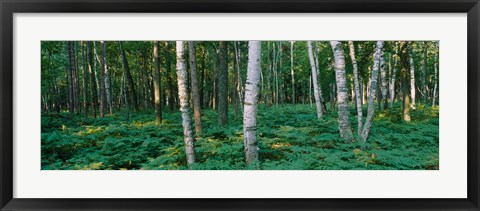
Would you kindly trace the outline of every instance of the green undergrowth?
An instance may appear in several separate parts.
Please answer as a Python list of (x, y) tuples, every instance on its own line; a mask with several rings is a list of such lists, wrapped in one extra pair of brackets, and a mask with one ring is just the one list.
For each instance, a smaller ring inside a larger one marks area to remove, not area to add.
[[(258, 111), (257, 130), (259, 145), (259, 162), (247, 166), (244, 161), (242, 116), (240, 112), (236, 118), (231, 108), (229, 115), (229, 124), (225, 127), (217, 127), (218, 117), (215, 111), (203, 110), (202, 118), (204, 132), (196, 136), (196, 151), (197, 163), (191, 167), (197, 170), (229, 170), (252, 169), (277, 170), (432, 170), (439, 169), (439, 115), (438, 107), (425, 107), (421, 105), (415, 110), (411, 110), (412, 122), (407, 123), (402, 120), (402, 113), (400, 105), (385, 111), (377, 112), (367, 142), (345, 143), (338, 134), (337, 117), (336, 111), (329, 111), (322, 120), (316, 119), (314, 107), (307, 105), (281, 105), (269, 107), (260, 106)], [(174, 170), (187, 169), (183, 140), (183, 130), (180, 112), (163, 113), (164, 120), (160, 126), (155, 126), (153, 111), (142, 111), (135, 114), (130, 113), (130, 119), (126, 121), (126, 113), (121, 112), (102, 118), (85, 118), (81, 115), (70, 115), (66, 113), (42, 116), (41, 152), (41, 165), (43, 170), (121, 170), (134, 169), (157, 170)], [(357, 122), (355, 108), (351, 107), (351, 126), (356, 135)]]

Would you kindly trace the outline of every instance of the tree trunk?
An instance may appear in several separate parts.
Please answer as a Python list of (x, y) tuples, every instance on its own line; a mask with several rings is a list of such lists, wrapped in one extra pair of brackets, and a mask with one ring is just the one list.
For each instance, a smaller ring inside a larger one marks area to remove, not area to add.
[(68, 72), (68, 86), (69, 106), (69, 112), (72, 113), (76, 112), (75, 108), (74, 91), (74, 81), (73, 77), (74, 67), (74, 59), (73, 44), (72, 40), (67, 42), (68, 46), (69, 65)]
[(358, 68), (355, 56), (355, 49), (353, 41), (349, 41), (350, 52), (350, 56), (352, 61), (354, 77), (354, 87), (356, 99), (357, 115), (358, 115), (357, 119), (358, 125), (358, 135), (361, 136), (363, 124), (362, 116), (363, 118), (362, 111), (362, 107), (360, 90), (359, 86), (358, 73)]
[(316, 62), (314, 58), (313, 52), (312, 41), (308, 41), (308, 50), (311, 67), (312, 76), (313, 82), (314, 95), (316, 104), (317, 116), (318, 119), (322, 119), (323, 113), (323, 111), (321, 105), (321, 101), (319, 92), (319, 88), (317, 80), (317, 66)]
[(219, 51), (218, 86), (218, 111), (219, 117), (218, 122), (219, 126), (223, 126), (228, 124), (228, 67), (227, 60), (228, 56), (227, 47), (227, 41), (221, 41), (219, 47)]
[(202, 132), (201, 113), (201, 109), (199, 91), (197, 79), (197, 74), (196, 53), (196, 45), (194, 41), (190, 41), (188, 42), (189, 48), (190, 72), (191, 84), (193, 103), (194, 114), (195, 124), (195, 128), (196, 134), (200, 134)]
[(189, 102), (187, 90), (187, 74), (185, 61), (184, 56), (184, 41), (176, 41), (176, 64), (177, 74), (178, 90), (180, 102), (180, 110), (182, 114), (182, 123), (184, 130), (184, 139), (186, 150), (187, 163), (189, 166), (195, 162), (195, 148), (194, 144), (193, 133), (191, 125), (191, 120)]
[(413, 55), (412, 53), (408, 53), (410, 66), (410, 87), (411, 103), (411, 107), (414, 111), (416, 108), (415, 103), (416, 99), (415, 96), (416, 92), (415, 79), (415, 66), (414, 62)]
[(97, 94), (96, 85), (96, 80), (94, 67), (93, 48), (93, 44), (92, 42), (88, 42), (87, 44), (88, 60), (88, 66), (90, 77), (90, 84), (91, 108), (93, 117), (96, 118), (97, 100), (96, 92)]
[[(87, 82), (86, 82), (88, 77), (86, 69), (86, 59), (84, 43), (82, 40), (81, 44), (82, 48), (82, 87), (83, 103), (84, 117), (87, 118), (88, 116), (88, 108), (87, 89)], [(54, 88), (54, 92), (55, 94), (55, 90)]]
[(237, 89), (239, 100), (239, 102), (243, 102), (243, 99), (242, 99), (244, 91), (243, 90), (243, 85), (242, 81), (243, 81), (241, 77), (240, 60), (240, 51), (237, 46), (237, 44), (238, 43), (234, 42), (235, 54), (236, 65), (238, 81), (237, 82)]
[(377, 88), (376, 90), (377, 84), (378, 74), (380, 67), (380, 63), (383, 45), (383, 41), (377, 41), (376, 52), (375, 50), (374, 59), (374, 63), (372, 71), (372, 74), (370, 82), (370, 92), (368, 98), (368, 111), (367, 116), (364, 127), (363, 126), (362, 137), (362, 141), (364, 142), (368, 139), (370, 129), (372, 124), (375, 113), (375, 106), (374, 99), (376, 94)]
[(291, 72), (292, 88), (292, 104), (295, 104), (296, 99), (295, 92), (295, 78), (293, 65), (294, 59), (293, 57), (294, 53), (293, 54), (294, 50), (294, 41), (291, 41), (291, 56), (290, 54), (291, 62)]
[(338, 113), (338, 122), (339, 126), (340, 136), (347, 141), (352, 141), (354, 140), (350, 124), (348, 98), (348, 90), (346, 78), (345, 63), (343, 47), (341, 42), (335, 41), (330, 41), (331, 46), (334, 53), (335, 63), (335, 70), (337, 89)]
[(422, 87), (423, 92), (422, 99), (423, 97), (423, 102), (426, 103), (427, 101), (427, 84), (426, 80), (427, 64), (427, 48), (428, 46), (426, 41), (424, 42), (423, 51), (423, 60), (422, 77), (422, 83), (423, 89)]
[(404, 41), (400, 42), (400, 48), (401, 70), (402, 84), (403, 112), (403, 117), (404, 121), (409, 122), (411, 121), (410, 112), (410, 98), (409, 94), (411, 93), (408, 88), (408, 79), (409, 81), (408, 74), (409, 63), (408, 60), (408, 42)]
[[(390, 86), (390, 104), (392, 108), (394, 107), (395, 95), (395, 85), (396, 69), (397, 59), (396, 61), (395, 56), (390, 55), (390, 61), (392, 60), (394, 61), (393, 64), (391, 77)], [(396, 54), (398, 54), (398, 49), (397, 47)]]
[(131, 99), (133, 104), (134, 110), (136, 112), (138, 111), (138, 107), (137, 96), (135, 89), (135, 85), (132, 77), (130, 71), (128, 61), (126, 57), (125, 51), (123, 47), (123, 45), (121, 41), (119, 41), (119, 44), (122, 57), (123, 65), (125, 70), (126, 78), (128, 82), (128, 87)]
[[(438, 56), (435, 52), (434, 59), (434, 85), (433, 94), (432, 107), (436, 105), (435, 103), (437, 95), (437, 91), (438, 77), (438, 68), (437, 64), (438, 60)], [(436, 45), (435, 46), (436, 48)]]
[(101, 71), (100, 90), (100, 116), (103, 117), (104, 117), (105, 113), (106, 102), (105, 83), (106, 79), (105, 74), (106, 70), (105, 51), (105, 43), (104, 41), (100, 41), (102, 50), (101, 63)]
[(154, 77), (153, 81), (154, 87), (154, 94), (155, 114), (155, 123), (159, 126), (162, 122), (162, 116), (161, 93), (161, 79), (159, 51), (160, 46), (158, 41), (154, 41), (153, 44), (154, 67)]
[(167, 86), (169, 91), (168, 94), (168, 103), (169, 111), (171, 114), (174, 110), (174, 95), (173, 84), (171, 76), (171, 71), (170, 54), (170, 50), (168, 42), (166, 43), (165, 56), (165, 62), (167, 73), (166, 72), (167, 80)]
[(246, 163), (250, 164), (258, 159), (258, 143), (256, 137), (256, 117), (258, 94), (258, 84), (260, 79), (261, 63), (261, 41), (249, 41), (249, 45), (247, 74), (247, 78), (245, 92), (244, 115), (243, 121), (244, 127), (244, 147), (246, 159)]
[[(382, 107), (383, 109), (387, 109), (388, 107), (387, 86), (388, 82), (386, 73), (385, 66), (384, 51), (382, 50), (380, 57), (380, 69), (381, 87), (381, 91), (382, 99), (384, 102)], [(380, 100), (379, 98), (379, 101), (381, 104)]]

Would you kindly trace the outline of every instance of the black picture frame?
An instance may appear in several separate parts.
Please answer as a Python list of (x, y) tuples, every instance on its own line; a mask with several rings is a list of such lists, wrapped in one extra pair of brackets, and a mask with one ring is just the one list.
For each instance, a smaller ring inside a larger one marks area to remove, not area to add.
[[(479, 156), (480, 150), (478, 142), (480, 129), (478, 125), (479, 113), (479, 92), (480, 88), (479, 65), (480, 58), (479, 49), (479, 20), (480, 6), (478, 0), (333, 0), (233, 0), (229, 1), (213, 0), (86, 0), (0, 0), (1, 21), (0, 28), (1, 33), (0, 46), (1, 50), (0, 63), (1, 68), (0, 83), (0, 118), (1, 122), (0, 135), (0, 204), (1, 210), (122, 210), (126, 209), (133, 210), (303, 210), (307, 209), (324, 210), (468, 210), (479, 210)], [(256, 13), (260, 12), (271, 13), (287, 12), (304, 13), (467, 13), (468, 23), (468, 161), (468, 197), (464, 199), (37, 199), (13, 198), (13, 121), (14, 108), (13, 100), (13, 13), (125, 13), (220, 13)]]

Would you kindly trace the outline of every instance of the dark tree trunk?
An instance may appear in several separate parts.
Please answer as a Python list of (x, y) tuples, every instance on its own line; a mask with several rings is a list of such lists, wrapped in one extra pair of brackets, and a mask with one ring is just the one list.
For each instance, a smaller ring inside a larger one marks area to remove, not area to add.
[(122, 42), (120, 40), (119, 44), (122, 57), (123, 65), (125, 70), (126, 78), (128, 82), (128, 88), (133, 106), (134, 107), (134, 111), (137, 112), (138, 111), (138, 107), (137, 96), (135, 89), (135, 85), (132, 77), (130, 71), (128, 61), (126, 57), (125, 50), (124, 50)]
[(228, 65), (227, 61), (228, 57), (227, 46), (227, 41), (221, 41), (219, 45), (219, 52), (218, 85), (218, 108), (219, 118), (218, 122), (220, 126), (228, 124)]

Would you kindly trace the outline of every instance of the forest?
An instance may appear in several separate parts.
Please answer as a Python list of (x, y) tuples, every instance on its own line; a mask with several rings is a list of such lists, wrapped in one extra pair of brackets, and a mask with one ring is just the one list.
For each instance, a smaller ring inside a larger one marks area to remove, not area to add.
[(439, 41), (41, 41), (41, 170), (439, 170)]

